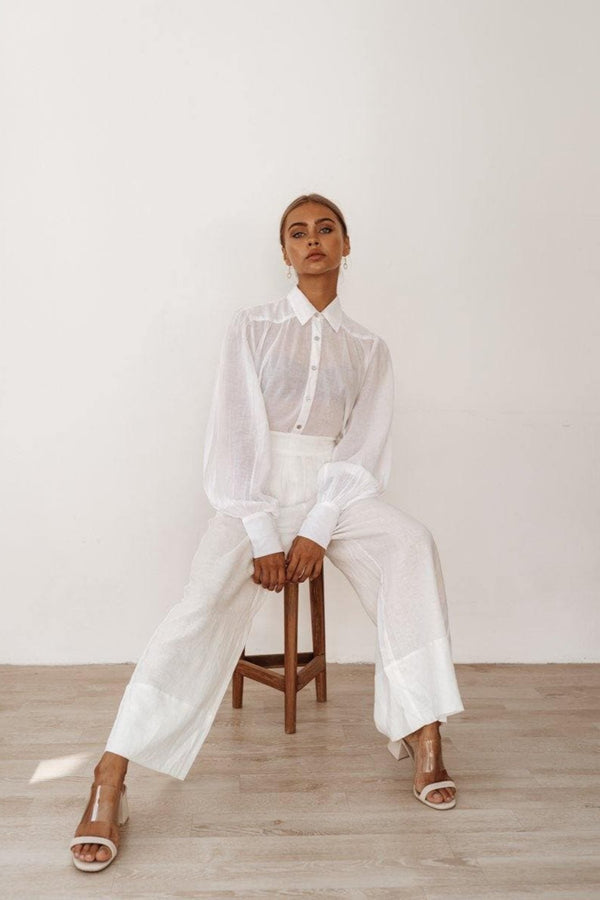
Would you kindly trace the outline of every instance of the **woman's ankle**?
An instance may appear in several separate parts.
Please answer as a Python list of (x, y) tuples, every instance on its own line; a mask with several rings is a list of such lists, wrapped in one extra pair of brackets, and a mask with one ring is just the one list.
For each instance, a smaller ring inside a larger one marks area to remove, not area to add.
[(428, 735), (435, 734), (439, 733), (439, 727), (441, 724), (438, 719), (432, 722), (425, 725), (413, 732), (406, 736), (405, 735), (405, 740), (415, 740), (422, 734)]
[(128, 761), (125, 757), (105, 751), (93, 770), (96, 777), (100, 776), (108, 783), (118, 783), (124, 781), (128, 766)]

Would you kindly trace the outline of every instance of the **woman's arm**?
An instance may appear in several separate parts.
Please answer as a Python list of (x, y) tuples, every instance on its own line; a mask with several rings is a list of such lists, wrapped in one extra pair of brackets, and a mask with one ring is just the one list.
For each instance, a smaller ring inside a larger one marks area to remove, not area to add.
[(284, 551), (276, 525), (279, 508), (278, 500), (266, 491), (271, 467), (271, 439), (264, 400), (258, 379), (248, 337), (248, 318), (244, 308), (233, 313), (222, 347), (218, 372), (208, 419), (204, 450), (204, 489), (210, 503), (216, 510), (241, 518), (251, 542), (255, 558)]
[(361, 388), (342, 437), (335, 447), (331, 459), (319, 469), (317, 484), (317, 501), (307, 515), (297, 534), (309, 538), (326, 549), (342, 510), (354, 502), (382, 493), (387, 486), (391, 470), (392, 448), (391, 430), (395, 393), (393, 368), (389, 349), (383, 338), (375, 337)]

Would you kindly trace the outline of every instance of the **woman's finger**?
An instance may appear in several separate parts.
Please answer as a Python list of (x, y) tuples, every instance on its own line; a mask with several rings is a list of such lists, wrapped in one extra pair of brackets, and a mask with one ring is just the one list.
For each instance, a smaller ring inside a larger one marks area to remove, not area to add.
[(299, 579), (298, 579), (300, 583), (303, 583), (306, 579), (311, 568), (311, 563), (307, 559), (300, 567)]
[(295, 575), (300, 561), (298, 555), (296, 551), (292, 551), (288, 561), (288, 565), (286, 571), (286, 577), (288, 581), (294, 581)]
[(280, 592), (283, 588), (286, 580), (285, 567), (282, 563), (278, 567), (277, 577), (278, 579), (276, 589), (275, 587), (276, 592)]

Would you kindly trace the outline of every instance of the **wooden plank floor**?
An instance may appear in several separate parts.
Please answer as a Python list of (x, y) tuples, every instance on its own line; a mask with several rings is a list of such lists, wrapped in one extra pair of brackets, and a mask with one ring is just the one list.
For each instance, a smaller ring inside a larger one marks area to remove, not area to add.
[(393, 759), (373, 722), (373, 665), (328, 665), (328, 702), (316, 703), (313, 683), (299, 693), (297, 734), (283, 732), (283, 694), (246, 680), (243, 710), (232, 709), (230, 686), (207, 739), (184, 783), (131, 763), (127, 777), (132, 818), (124, 828), (118, 860), (100, 873), (81, 873), (71, 865), (68, 843), (85, 805), (95, 766), (133, 666), (2, 667), (0, 857), (3, 898), (123, 897), (288, 898), (310, 897), (458, 900), (555, 898), (600, 899), (599, 665), (456, 665), (457, 675), (466, 710), (441, 726), (445, 765), (458, 788), (456, 808), (437, 812), (419, 803), (412, 795), (412, 761)]

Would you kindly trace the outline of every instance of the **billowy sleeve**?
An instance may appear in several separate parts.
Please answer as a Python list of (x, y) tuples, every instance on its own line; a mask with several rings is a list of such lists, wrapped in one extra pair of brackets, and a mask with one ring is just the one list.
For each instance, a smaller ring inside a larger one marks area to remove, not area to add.
[(254, 558), (277, 552), (284, 552), (276, 522), (279, 512), (279, 500), (269, 494), (267, 488), (271, 465), (271, 440), (267, 414), (249, 341), (247, 312), (239, 308), (234, 313), (228, 327), (221, 351), (218, 371), (208, 418), (203, 457), (204, 490), (211, 504), (216, 510), (241, 519), (251, 542)]
[(334, 448), (331, 460), (321, 465), (317, 480), (317, 501), (305, 518), (298, 533), (327, 548), (341, 512), (354, 502), (381, 494), (387, 486), (391, 472), (392, 452), (392, 424), (395, 392), (393, 368), (390, 352), (384, 340), (377, 337), (372, 348), (361, 389), (349, 416), (343, 435)]

